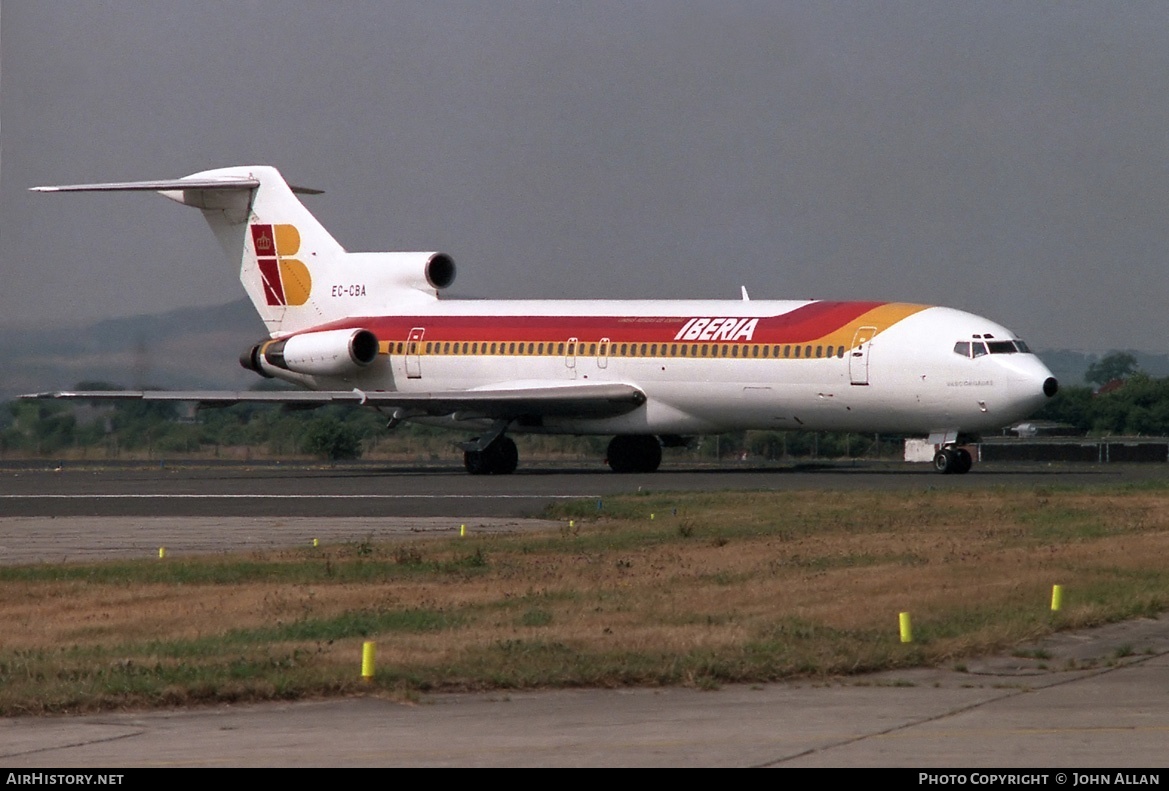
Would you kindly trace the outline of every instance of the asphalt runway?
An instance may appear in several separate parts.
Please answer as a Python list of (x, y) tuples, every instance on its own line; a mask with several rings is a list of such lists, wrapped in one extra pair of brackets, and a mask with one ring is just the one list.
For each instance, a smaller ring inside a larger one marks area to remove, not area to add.
[(471, 476), (455, 465), (429, 468), (364, 464), (329, 467), (230, 464), (191, 466), (152, 464), (108, 466), (63, 465), (0, 465), (0, 516), (269, 517), (395, 517), (500, 518), (539, 517), (546, 504), (566, 499), (601, 499), (608, 495), (639, 491), (787, 490), (875, 489), (912, 491), (930, 488), (975, 489), (991, 486), (1098, 484), (1169, 479), (1169, 465), (983, 464), (965, 476), (940, 476), (921, 464), (864, 462), (854, 463), (765, 467), (668, 468), (653, 474), (618, 475), (596, 466), (523, 468), (511, 476)]
[[(1006, 656), (966, 662), (962, 668), (928, 668), (857, 677), (833, 684), (785, 683), (702, 691), (687, 689), (584, 690), (430, 696), (411, 706), (372, 697), (302, 703), (0, 720), (0, 764), (13, 768), (176, 766), (661, 766), (1150, 767), (1169, 766), (1169, 617), (1050, 636), (1028, 649), (1030, 657)], [(0, 464), (0, 562), (33, 562), (149, 554), (165, 543), (169, 552), (214, 552), (335, 540), (453, 534), (462, 523), (470, 530), (530, 530), (552, 526), (538, 518), (546, 504), (564, 498), (598, 498), (635, 490), (912, 489), (1085, 484), (1167, 480), (1169, 468), (1159, 465), (982, 465), (966, 476), (938, 476), (917, 465), (868, 463), (801, 467), (669, 470), (650, 475), (619, 476), (591, 468), (535, 468), (508, 477), (470, 477), (455, 467), (427, 469), (364, 464), (326, 468), (262, 465), (86, 467)], [(1052, 771), (1046, 785), (1072, 784)]]

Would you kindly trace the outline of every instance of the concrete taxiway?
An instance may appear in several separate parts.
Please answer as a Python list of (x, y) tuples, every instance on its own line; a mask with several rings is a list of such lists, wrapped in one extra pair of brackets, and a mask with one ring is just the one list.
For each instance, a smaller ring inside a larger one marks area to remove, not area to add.
[[(899, 671), (818, 684), (792, 683), (729, 687), (712, 691), (685, 689), (580, 690), (432, 696), (406, 705), (372, 696), (341, 700), (167, 711), (0, 720), (0, 764), (10, 767), (255, 766), (851, 766), (949, 767), (1165, 767), (1169, 757), (1169, 617), (1051, 636), (1012, 655), (965, 662), (963, 666)], [(1169, 471), (1160, 466), (986, 466), (964, 477), (940, 477), (906, 465), (865, 465), (804, 469), (688, 470), (645, 477), (541, 470), (504, 478), (472, 478), (453, 468), (434, 470), (358, 467), (279, 469), (270, 467), (170, 468), (165, 466), (142, 469), (0, 469), (0, 560), (11, 563), (98, 558), (155, 552), (160, 544), (177, 553), (303, 545), (314, 537), (334, 541), (451, 534), (464, 522), (473, 530), (527, 530), (551, 526), (538, 518), (545, 504), (566, 497), (599, 498), (629, 490), (919, 488), (1165, 480)]]

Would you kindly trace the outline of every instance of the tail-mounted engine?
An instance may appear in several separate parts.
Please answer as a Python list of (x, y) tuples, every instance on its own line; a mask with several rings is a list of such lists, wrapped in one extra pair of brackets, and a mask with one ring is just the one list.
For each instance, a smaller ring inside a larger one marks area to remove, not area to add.
[[(379, 300), (379, 304), (391, 303), (423, 294), (433, 298), (441, 291), (453, 284), (456, 274), (456, 266), (452, 257), (442, 252), (387, 252), (365, 253), (345, 253), (343, 258), (344, 270), (336, 272), (338, 277), (369, 285), (368, 295)], [(353, 290), (342, 284), (340, 288), (343, 295)]]
[(373, 363), (379, 351), (378, 339), (371, 331), (364, 329), (345, 329), (303, 333), (286, 338), (254, 345), (240, 356), (241, 366), (267, 377), (273, 377), (271, 369), (275, 368), (307, 375), (332, 376), (350, 374)]

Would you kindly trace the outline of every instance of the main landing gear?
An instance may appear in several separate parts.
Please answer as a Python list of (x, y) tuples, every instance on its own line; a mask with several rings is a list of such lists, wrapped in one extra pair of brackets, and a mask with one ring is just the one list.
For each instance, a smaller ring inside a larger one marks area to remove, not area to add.
[(951, 447), (943, 447), (936, 454), (933, 460), (933, 465), (936, 472), (943, 474), (965, 474), (971, 469), (973, 462), (971, 454), (963, 448)]
[(481, 451), (470, 450), (464, 451), (464, 462), (466, 470), (472, 475), (505, 475), (513, 473), (516, 469), (518, 464), (518, 450), (513, 440), (501, 434)]
[[(607, 451), (607, 462), (614, 472), (622, 473), (653, 472), (657, 470), (662, 458), (662, 444), (655, 435), (618, 435), (610, 442)], [(473, 475), (506, 475), (514, 472), (518, 464), (518, 452), (515, 442), (501, 433), (480, 450), (475, 450), (481, 440), (472, 440), (464, 444), (464, 464), (467, 472)]]
[(658, 470), (662, 457), (661, 443), (655, 435), (618, 435), (610, 442), (607, 451), (607, 462), (613, 471), (619, 473), (652, 472)]

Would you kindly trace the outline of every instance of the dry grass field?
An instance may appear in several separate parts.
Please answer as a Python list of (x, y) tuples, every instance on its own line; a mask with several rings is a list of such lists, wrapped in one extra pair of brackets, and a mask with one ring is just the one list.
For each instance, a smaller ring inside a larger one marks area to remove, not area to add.
[[(233, 700), (285, 699), (369, 691), (408, 697), (422, 691), (566, 686), (695, 685), (831, 676), (923, 664), (950, 663), (1051, 632), (1163, 611), (1169, 602), (1169, 487), (974, 490), (973, 491), (641, 494), (607, 499), (600, 515), (594, 501), (558, 507), (561, 530), (542, 535), (482, 536), (392, 544), (358, 543), (245, 555), (0, 568), (0, 712), (6, 715)], [(377, 645), (377, 673), (371, 684), (360, 680), (361, 648), (366, 639)], [(915, 640), (907, 645), (899, 640), (898, 613), (911, 612)], [(1050, 612), (1051, 585), (1065, 586), (1064, 609)]]

